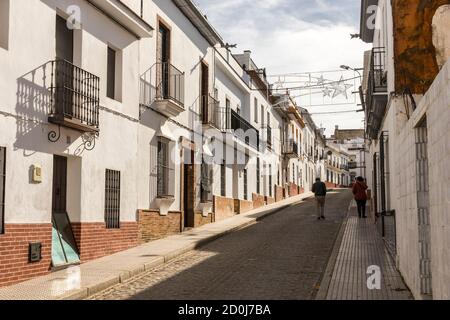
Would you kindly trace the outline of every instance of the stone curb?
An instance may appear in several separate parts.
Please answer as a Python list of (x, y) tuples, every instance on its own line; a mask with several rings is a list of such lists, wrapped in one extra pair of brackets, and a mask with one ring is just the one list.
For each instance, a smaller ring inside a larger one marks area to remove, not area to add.
[(193, 244), (189, 244), (181, 248), (176, 249), (153, 261), (137, 266), (131, 270), (125, 271), (120, 275), (107, 278), (103, 281), (85, 288), (83, 288), (57, 298), (57, 300), (80, 300), (85, 299), (101, 292), (109, 288), (122, 283), (132, 278), (150, 270), (165, 264), (174, 259), (193, 250), (197, 249), (206, 245), (225, 236), (246, 228), (270, 216), (280, 212), (283, 210), (296, 205), (312, 197), (312, 194), (306, 194), (306, 196), (294, 202), (272, 209), (268, 208), (267, 211), (256, 213), (257, 217), (249, 218), (249, 221), (244, 222), (242, 224), (206, 237), (197, 241)]

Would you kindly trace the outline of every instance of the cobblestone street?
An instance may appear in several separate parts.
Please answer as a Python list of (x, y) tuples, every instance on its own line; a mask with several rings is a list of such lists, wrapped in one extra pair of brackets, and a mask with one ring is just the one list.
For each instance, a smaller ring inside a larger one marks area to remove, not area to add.
[(317, 221), (316, 216), (314, 199), (310, 199), (299, 205), (290, 207), (251, 226), (215, 241), (201, 248), (186, 254), (166, 264), (92, 297), (90, 299), (134, 299), (138, 300), (155, 299), (185, 299), (189, 300), (226, 299), (314, 299), (340, 227), (346, 215), (351, 198), (351, 192), (346, 190), (329, 193), (327, 205), (327, 221)]

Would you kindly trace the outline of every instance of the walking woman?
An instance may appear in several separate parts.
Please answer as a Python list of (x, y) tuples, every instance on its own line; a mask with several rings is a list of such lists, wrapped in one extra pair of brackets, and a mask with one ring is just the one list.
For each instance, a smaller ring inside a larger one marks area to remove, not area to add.
[(357, 177), (356, 182), (353, 187), (353, 191), (354, 197), (357, 203), (358, 212), (359, 218), (367, 218), (366, 213), (366, 207), (367, 201), (368, 199), (366, 189), (367, 191), (368, 187), (363, 177)]

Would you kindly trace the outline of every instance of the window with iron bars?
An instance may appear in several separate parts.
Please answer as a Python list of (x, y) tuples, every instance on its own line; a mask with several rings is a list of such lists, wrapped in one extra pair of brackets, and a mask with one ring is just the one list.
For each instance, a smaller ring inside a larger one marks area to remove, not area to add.
[(261, 177), (260, 158), (257, 158), (256, 176), (256, 185), (257, 183), (256, 189), (258, 194), (261, 194)]
[(244, 169), (244, 200), (248, 200), (248, 169)]
[(211, 165), (208, 164), (203, 161), (202, 165), (201, 166), (201, 202), (204, 203), (211, 202), (212, 200), (212, 181), (211, 176), (212, 174), (211, 169)]
[(272, 166), (270, 163), (269, 168), (269, 197), (272, 197), (273, 196), (273, 192), (272, 175)]
[(111, 170), (107, 169), (105, 176), (105, 221), (107, 229), (120, 229), (120, 195), (121, 175), (120, 171)]
[(0, 234), (4, 234), (4, 216), (5, 200), (6, 170), (6, 148), (2, 147), (0, 147)]

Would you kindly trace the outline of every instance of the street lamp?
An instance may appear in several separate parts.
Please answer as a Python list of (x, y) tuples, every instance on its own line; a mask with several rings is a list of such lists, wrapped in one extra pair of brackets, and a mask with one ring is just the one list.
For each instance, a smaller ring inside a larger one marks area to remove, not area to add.
[[(364, 70), (364, 68), (353, 68), (349, 66), (345, 65), (341, 65), (340, 68), (344, 70), (350, 71), (354, 71), (354, 72), (358, 73), (361, 82), (362, 84), (363, 79), (362, 79), (363, 77), (360, 71)], [(364, 103), (362, 103), (363, 107), (363, 109), (356, 111), (359, 112), (365, 112)], [(360, 89), (361, 91), (361, 86)]]
[(345, 65), (341, 65), (340, 68), (348, 71), (353, 71), (358, 73), (360, 78), (362, 79), (362, 74), (359, 72), (365, 69), (363, 68), (353, 68), (349, 66)]

